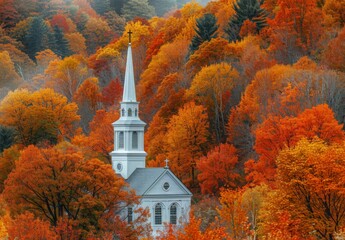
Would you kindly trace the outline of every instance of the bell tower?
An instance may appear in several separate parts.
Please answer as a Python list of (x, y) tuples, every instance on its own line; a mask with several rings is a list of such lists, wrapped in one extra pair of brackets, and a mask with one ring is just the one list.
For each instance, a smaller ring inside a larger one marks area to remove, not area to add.
[[(112, 166), (116, 174), (120, 174), (124, 179), (128, 179), (131, 174), (133, 173), (136, 168), (145, 168), (145, 158), (147, 154), (144, 150), (144, 128), (146, 123), (140, 120), (139, 115), (139, 102), (136, 101), (136, 96), (134, 76), (131, 45), (130, 38), (129, 36), (129, 44), (127, 54), (126, 68), (122, 103), (121, 101), (120, 118), (112, 124), (114, 128), (114, 149), (111, 153), (112, 162)], [(130, 37), (131, 35), (132, 31), (128, 31)]]

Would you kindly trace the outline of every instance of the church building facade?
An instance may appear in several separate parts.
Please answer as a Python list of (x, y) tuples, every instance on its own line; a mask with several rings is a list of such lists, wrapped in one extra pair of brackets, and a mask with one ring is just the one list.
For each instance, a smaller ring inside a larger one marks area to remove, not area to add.
[(129, 223), (136, 218), (134, 210), (141, 207), (149, 209), (150, 215), (149, 219), (153, 232), (154, 237), (160, 229), (161, 232), (164, 228), (164, 223), (179, 225), (189, 220), (189, 213), (192, 194), (178, 178), (173, 173), (168, 166), (168, 160), (164, 168), (146, 168), (145, 159), (147, 154), (144, 149), (144, 128), (146, 124), (139, 119), (139, 103), (136, 99), (131, 43), (129, 43), (127, 54), (126, 68), (123, 92), (123, 98), (121, 103), (120, 116), (119, 120), (113, 123), (114, 131), (114, 150), (111, 152), (112, 164), (115, 173), (122, 176), (141, 199), (139, 206), (128, 207), (123, 215)]

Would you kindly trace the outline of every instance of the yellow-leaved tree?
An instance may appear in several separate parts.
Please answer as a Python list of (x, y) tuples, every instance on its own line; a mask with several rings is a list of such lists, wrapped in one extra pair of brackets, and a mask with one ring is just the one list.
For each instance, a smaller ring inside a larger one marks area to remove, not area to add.
[(71, 137), (74, 133), (74, 123), (79, 120), (79, 116), (77, 114), (77, 105), (74, 103), (68, 103), (67, 98), (55, 92), (51, 89), (44, 89), (34, 92), (30, 92), (25, 89), (20, 89), (9, 93), (0, 103), (0, 123), (7, 126), (12, 126), (16, 131), (19, 142), (25, 145), (36, 144), (43, 142), (47, 142), (52, 144), (62, 139)]

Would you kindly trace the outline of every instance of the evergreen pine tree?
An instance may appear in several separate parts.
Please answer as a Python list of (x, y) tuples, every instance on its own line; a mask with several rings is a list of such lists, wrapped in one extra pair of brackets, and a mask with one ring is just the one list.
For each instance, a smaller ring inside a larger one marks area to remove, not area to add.
[(111, 9), (115, 11), (116, 13), (120, 15), (122, 13), (122, 9), (124, 5), (124, 3), (127, 1), (123, 0), (110, 0), (110, 5)]
[(40, 17), (41, 16), (45, 19), (50, 18), (58, 12), (58, 4), (51, 0), (37, 0), (33, 2), (35, 2), (37, 14), (38, 12)]
[(209, 13), (196, 20), (196, 26), (195, 30), (196, 34), (193, 38), (190, 47), (190, 53), (192, 53), (197, 50), (202, 43), (206, 41), (210, 41), (213, 38), (217, 37), (217, 33), (216, 32), (218, 28), (216, 17), (212, 14)]
[(159, 16), (163, 16), (163, 15), (171, 10), (176, 8), (176, 0), (149, 0), (149, 4), (152, 6), (154, 6), (156, 14)]
[(240, 39), (239, 35), (243, 22), (248, 19), (256, 24), (256, 28), (258, 32), (267, 25), (267, 19), (268, 14), (265, 10), (261, 8), (262, 3), (263, 5), (264, 0), (238, 0), (234, 5), (235, 14), (230, 20), (227, 27), (224, 30), (227, 35), (230, 42), (235, 41)]
[(52, 48), (55, 53), (63, 58), (72, 54), (69, 48), (69, 44), (62, 31), (56, 24), (54, 27), (54, 32), (55, 46)]
[(31, 22), (24, 40), (24, 44), (26, 48), (26, 52), (30, 58), (34, 60), (35, 62), (35, 57), (36, 53), (46, 49), (50, 48), (49, 39), (49, 31), (48, 27), (44, 21), (41, 17), (34, 17)]
[(12, 128), (0, 125), (0, 153), (3, 152), (4, 149), (8, 148), (14, 143), (15, 137), (15, 130)]
[(111, 10), (110, 7), (110, 0), (93, 0), (91, 4), (91, 5), (96, 12), (101, 15), (103, 15), (107, 12)]
[(148, 0), (128, 0), (124, 5), (122, 9), (122, 15), (127, 21), (131, 20), (136, 17), (140, 17), (143, 18), (148, 19), (154, 16), (155, 14), (155, 12), (154, 7), (149, 5)]

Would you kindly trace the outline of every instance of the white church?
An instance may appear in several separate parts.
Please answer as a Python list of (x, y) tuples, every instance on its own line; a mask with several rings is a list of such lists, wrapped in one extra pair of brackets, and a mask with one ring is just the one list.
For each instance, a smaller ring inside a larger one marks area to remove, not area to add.
[(162, 231), (164, 228), (164, 223), (178, 225), (189, 220), (189, 214), (192, 194), (186, 187), (173, 173), (168, 166), (168, 160), (164, 168), (146, 168), (145, 159), (147, 154), (144, 149), (144, 132), (145, 122), (141, 121), (139, 117), (139, 102), (137, 102), (136, 96), (131, 45), (129, 42), (127, 54), (126, 68), (123, 92), (123, 98), (121, 103), (120, 116), (119, 120), (113, 123), (114, 131), (114, 149), (111, 153), (112, 162), (112, 166), (116, 174), (121, 175), (141, 199), (139, 206), (128, 207), (124, 215), (128, 222), (132, 222), (136, 217), (134, 210), (139, 207), (148, 208), (150, 212), (150, 216), (149, 220), (153, 231), (153, 236), (156, 236), (158, 230)]

